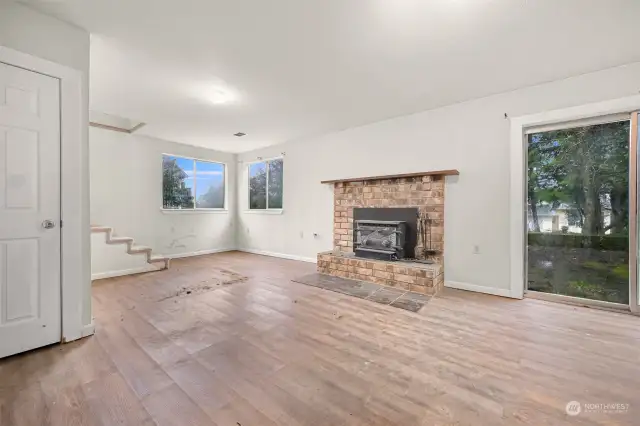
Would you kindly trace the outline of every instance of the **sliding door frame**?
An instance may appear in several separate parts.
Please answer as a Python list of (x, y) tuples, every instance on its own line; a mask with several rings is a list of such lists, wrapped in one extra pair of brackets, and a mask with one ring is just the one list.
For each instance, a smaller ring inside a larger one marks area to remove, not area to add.
[(584, 305), (608, 309), (629, 311), (634, 310), (633, 301), (637, 311), (637, 225), (638, 199), (636, 195), (638, 176), (638, 138), (630, 135), (630, 217), (630, 304), (628, 305), (532, 291), (527, 291), (527, 238), (526, 234), (527, 206), (526, 192), (527, 176), (528, 129), (535, 127), (539, 131), (616, 121), (620, 121), (621, 114), (626, 114), (626, 119), (632, 120), (631, 127), (633, 133), (633, 118), (638, 116), (634, 112), (640, 109), (640, 96), (619, 99), (525, 116), (511, 118), (510, 166), (510, 296), (516, 298), (531, 297), (573, 304)]
[[(619, 122), (631, 122), (631, 113), (621, 113), (587, 118), (580, 120), (574, 120), (541, 126), (533, 126), (525, 128), (524, 137), (525, 151), (528, 151), (529, 135), (542, 132), (561, 130)], [(529, 290), (526, 285), (529, 281), (525, 279), (525, 285), (524, 292), (527, 297), (576, 305), (595, 307), (611, 310), (620, 310), (625, 311), (629, 310), (629, 305), (620, 303), (578, 297), (560, 294)], [(634, 270), (632, 260), (632, 256), (635, 240), (633, 236), (635, 221), (630, 218), (635, 217), (635, 197), (631, 198), (635, 188), (636, 176), (635, 157), (630, 138), (629, 144), (629, 249), (630, 283), (637, 282), (632, 275)], [(528, 273), (528, 258), (526, 248), (528, 235), (526, 227), (522, 231), (525, 235), (525, 277)], [(528, 169), (527, 160), (529, 156), (525, 156), (525, 174)], [(527, 199), (525, 195), (525, 209), (527, 209)], [(630, 297), (632, 284), (630, 284), (629, 295)], [(527, 175), (524, 180), (529, 180)]]
[(629, 308), (632, 313), (636, 314), (640, 314), (638, 295), (639, 288), (638, 275), (638, 220), (639, 222), (638, 213), (640, 211), (638, 195), (638, 178), (638, 169), (640, 160), (638, 148), (638, 137), (639, 113), (636, 111), (631, 113), (630, 134), (630, 152), (629, 158), (630, 162), (629, 191), (629, 231), (630, 235), (629, 242), (630, 287), (629, 296)]

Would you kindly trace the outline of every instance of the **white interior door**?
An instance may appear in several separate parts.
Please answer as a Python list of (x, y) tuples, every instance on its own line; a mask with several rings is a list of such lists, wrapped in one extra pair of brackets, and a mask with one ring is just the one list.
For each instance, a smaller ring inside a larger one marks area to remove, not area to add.
[(0, 63), (0, 358), (61, 341), (60, 231), (60, 127), (59, 80), (23, 69)]

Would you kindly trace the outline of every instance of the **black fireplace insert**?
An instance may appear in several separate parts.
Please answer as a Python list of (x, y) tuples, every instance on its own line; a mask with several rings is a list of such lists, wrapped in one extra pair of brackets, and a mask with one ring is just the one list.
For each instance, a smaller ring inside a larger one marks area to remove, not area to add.
[(353, 243), (356, 256), (384, 260), (398, 260), (408, 257), (413, 257), (417, 241), (417, 228), (418, 208), (354, 208), (354, 222)]

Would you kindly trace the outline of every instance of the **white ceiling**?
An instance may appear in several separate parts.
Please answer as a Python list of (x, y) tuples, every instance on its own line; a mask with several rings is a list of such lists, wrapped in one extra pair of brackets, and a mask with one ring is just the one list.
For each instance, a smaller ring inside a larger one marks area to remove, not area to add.
[[(91, 77), (91, 109), (148, 123), (139, 133), (166, 139), (236, 153), (422, 110), (640, 60), (640, 0), (178, 0), (26, 0), (27, 4), (92, 32)], [(239, 139), (232, 134), (243, 131), (248, 135)]]

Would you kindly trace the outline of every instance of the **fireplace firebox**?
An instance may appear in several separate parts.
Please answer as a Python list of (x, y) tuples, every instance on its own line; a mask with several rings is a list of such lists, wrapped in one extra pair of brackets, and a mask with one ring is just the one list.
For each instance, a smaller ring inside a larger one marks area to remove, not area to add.
[(418, 208), (354, 208), (354, 214), (353, 245), (356, 256), (366, 258), (386, 260), (398, 260), (408, 257), (413, 257), (417, 238), (416, 232), (418, 212)]
[(356, 240), (354, 244), (356, 256), (370, 258), (375, 258), (387, 260), (396, 260), (404, 257), (404, 241), (406, 234), (406, 223), (402, 221), (385, 221), (361, 220), (355, 222), (355, 228)]

